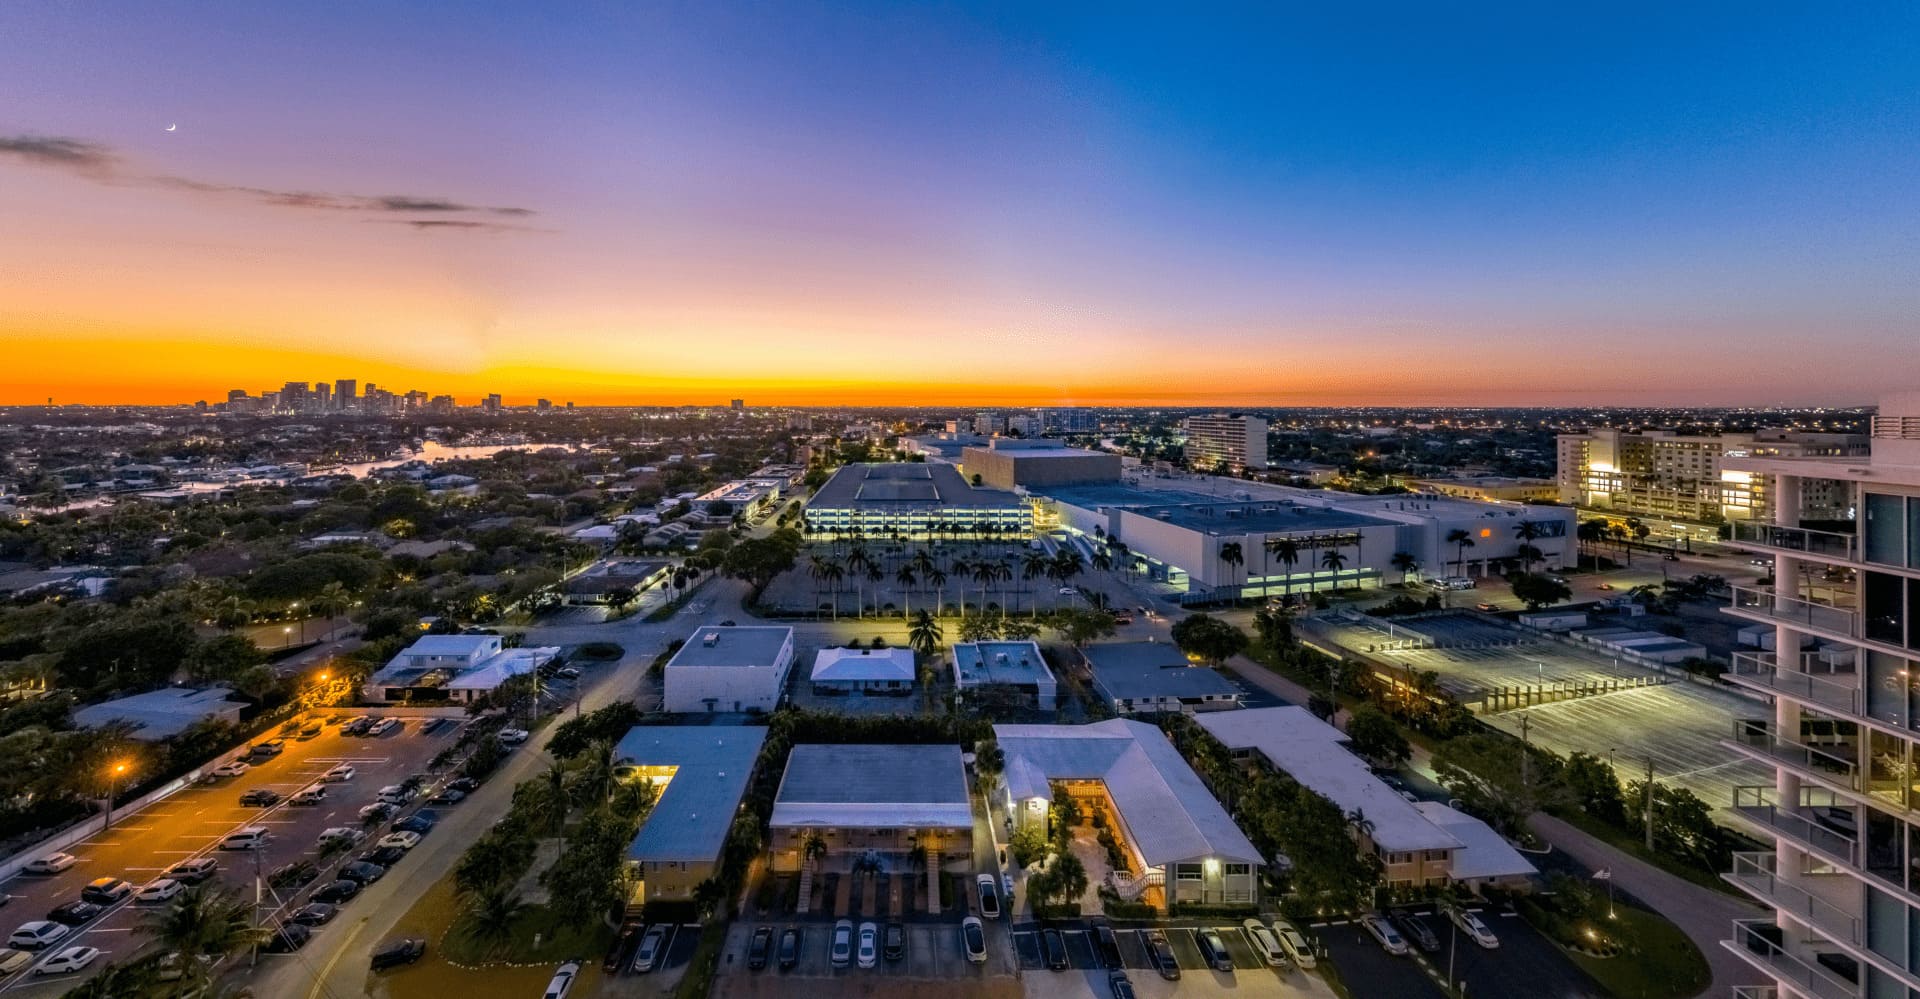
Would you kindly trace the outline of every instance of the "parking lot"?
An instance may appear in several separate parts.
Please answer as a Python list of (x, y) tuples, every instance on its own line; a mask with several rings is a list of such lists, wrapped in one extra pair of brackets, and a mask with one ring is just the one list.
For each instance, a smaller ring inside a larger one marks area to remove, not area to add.
[(1455, 979), (1465, 983), (1467, 996), (1527, 996), (1542, 999), (1596, 999), (1607, 994), (1558, 949), (1517, 915), (1484, 909), (1478, 914), (1499, 939), (1498, 949), (1484, 950), (1462, 935), (1455, 937), (1450, 922), (1430, 913), (1425, 920), (1439, 937), (1440, 951), (1430, 954), (1415, 949), (1409, 956), (1391, 956), (1354, 921), (1311, 926), (1309, 932), (1352, 995), (1442, 999), (1450, 961)]
[[(345, 736), (337, 723), (348, 714), (340, 711), (318, 736), (304, 741), (288, 737), (283, 754), (254, 765), (241, 775), (190, 786), (134, 814), (117, 817), (112, 827), (65, 850), (78, 860), (70, 869), (51, 877), (18, 876), (0, 886), (13, 899), (5, 906), (6, 929), (44, 917), (51, 908), (80, 898), (80, 889), (95, 878), (118, 877), (139, 886), (158, 879), (171, 864), (208, 856), (220, 863), (215, 879), (242, 897), (251, 897), (254, 878), (300, 861), (314, 862), (319, 872), (306, 889), (334, 880), (326, 872), (365, 853), (387, 825), (369, 828), (367, 840), (355, 849), (323, 857), (317, 848), (318, 833), (332, 826), (362, 827), (359, 809), (374, 802), (380, 788), (426, 772), (430, 760), (453, 744), (467, 723), (464, 718), (427, 719), (419, 712), (391, 712), (403, 725), (381, 737)], [(0, 982), (0, 991), (26, 995), (56, 995), (106, 964), (126, 962), (147, 947), (138, 926), (149, 906), (122, 900), (39, 954), (34, 966)], [(39, 975), (34, 972), (45, 957), (75, 944), (97, 947), (104, 953), (82, 974)], [(263, 901), (265, 922), (274, 923), (305, 900), (305, 888), (267, 886)], [(344, 764), (356, 770), (352, 780), (328, 784), (325, 799), (317, 805), (294, 806), (286, 799), (316, 783), (329, 769)], [(257, 825), (269, 830), (263, 846), (253, 850), (217, 850), (220, 840), (237, 829)], [(240, 795), (261, 789), (277, 792), (282, 800), (269, 807), (242, 806)], [(296, 955), (262, 955), (261, 962), (302, 960)], [(316, 939), (347, 920), (316, 929)], [(425, 793), (399, 815), (418, 809)]]

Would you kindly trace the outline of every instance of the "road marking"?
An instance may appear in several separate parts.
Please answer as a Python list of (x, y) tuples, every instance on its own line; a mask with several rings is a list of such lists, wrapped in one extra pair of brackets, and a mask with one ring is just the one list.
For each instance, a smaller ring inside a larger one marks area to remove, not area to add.
[(334, 954), (316, 977), (313, 985), (308, 995), (310, 999), (318, 999), (322, 992), (326, 987), (326, 982), (335, 967), (351, 943), (367, 925), (367, 917), (362, 917), (355, 925), (351, 932), (343, 939)]

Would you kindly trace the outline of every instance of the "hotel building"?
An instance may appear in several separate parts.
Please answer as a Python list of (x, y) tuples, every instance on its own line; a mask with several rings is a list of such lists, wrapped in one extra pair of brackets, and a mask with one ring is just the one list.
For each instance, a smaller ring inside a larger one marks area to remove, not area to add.
[[(1771, 848), (1736, 854), (1726, 879), (1773, 910), (1763, 918), (1734, 921), (1726, 946), (1772, 983), (1744, 991), (1744, 995), (1838, 999), (1920, 996), (1920, 749), (1920, 460), (1920, 392), (1889, 398), (1872, 424), (1870, 456), (1747, 456), (1726, 458), (1726, 471), (1751, 476), (1771, 498), (1768, 520), (1734, 523), (1732, 544), (1775, 559), (1774, 586), (1734, 585), (1730, 614), (1773, 629), (1773, 651), (1736, 652), (1728, 679), (1771, 698), (1771, 709), (1734, 723), (1725, 746), (1774, 769), (1772, 784), (1737, 788), (1732, 806)], [(1834, 505), (1859, 512), (1851, 520), (1832, 517)]]
[[(1585, 433), (1558, 435), (1556, 476), (1560, 501), (1630, 515), (1700, 522), (1768, 519), (1769, 499), (1764, 478), (1727, 465), (1729, 459), (1755, 457), (1845, 457), (1865, 454), (1866, 439), (1854, 434), (1804, 433), (1777, 429), (1712, 435), (1688, 435), (1659, 430), (1639, 432), (1602, 428)], [(1801, 503), (1804, 509), (1824, 511), (1822, 520), (1846, 515), (1845, 490), (1829, 480), (1811, 480), (1803, 485)]]
[(1251, 469), (1268, 468), (1267, 422), (1261, 418), (1242, 415), (1215, 414), (1189, 417), (1184, 420), (1185, 454), (1189, 468), (1211, 472), (1224, 463), (1235, 473)]

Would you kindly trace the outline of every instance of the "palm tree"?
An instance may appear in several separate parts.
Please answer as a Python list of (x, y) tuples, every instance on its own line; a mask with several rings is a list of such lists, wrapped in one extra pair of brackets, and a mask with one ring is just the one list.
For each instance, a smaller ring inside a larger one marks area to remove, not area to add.
[(909, 628), (909, 647), (921, 655), (932, 656), (944, 637), (942, 628), (932, 616), (923, 610), (915, 613)]
[(462, 924), (462, 931), (469, 940), (490, 950), (501, 947), (511, 940), (515, 925), (530, 908), (509, 885), (499, 883), (484, 890), (475, 896)]
[(865, 576), (875, 595), (874, 607), (878, 613), (880, 601), (879, 584), (884, 581), (886, 577), (884, 572), (878, 564), (873, 564), (865, 571)]
[(352, 604), (352, 596), (345, 586), (337, 581), (327, 583), (309, 602), (309, 606), (314, 614), (328, 621), (348, 610)]
[(854, 580), (856, 591), (856, 617), (864, 617), (864, 601), (862, 595), (861, 580), (866, 577), (874, 563), (863, 547), (856, 545), (850, 551), (845, 561), (845, 572)]
[(1111, 570), (1113, 566), (1113, 559), (1106, 546), (1095, 548), (1090, 564), (1094, 570), (1103, 572)]
[(1392, 567), (1403, 573), (1402, 586), (1409, 584), (1412, 573), (1418, 570), (1420, 564), (1416, 557), (1405, 551), (1395, 552), (1391, 559)]
[(1457, 547), (1456, 574), (1464, 577), (1464, 550), (1476, 546), (1471, 534), (1466, 529), (1456, 528), (1449, 531), (1445, 538), (1446, 543), (1453, 544)]
[(913, 587), (917, 584), (918, 580), (912, 561), (901, 565), (894, 577), (896, 584), (902, 587), (903, 595), (903, 614), (911, 616), (910, 598)]
[[(1029, 583), (1029, 590), (1031, 593), (1031, 582), (1037, 578), (1050, 575), (1052, 565), (1050, 559), (1038, 550), (1029, 548), (1023, 556), (1020, 573), (1022, 578)], [(1037, 619), (1038, 607), (1038, 600), (1033, 598), (1030, 603), (1033, 614)]]
[(1069, 584), (1073, 578), (1084, 571), (1086, 565), (1077, 551), (1070, 548), (1062, 548), (1053, 560), (1053, 571), (1049, 574), (1063, 585)]
[[(1245, 560), (1242, 542), (1228, 542), (1220, 547), (1217, 556), (1220, 562), (1231, 570), (1234, 568), (1243, 565)], [(1235, 595), (1237, 600), (1239, 592), (1236, 588)], [(1230, 570), (1228, 578), (1233, 578)]]
[(1320, 564), (1334, 575), (1333, 586), (1334, 590), (1338, 591), (1338, 576), (1340, 571), (1345, 568), (1348, 559), (1339, 547), (1329, 547), (1321, 554)]
[(948, 579), (947, 573), (937, 565), (934, 565), (925, 572), (926, 583), (936, 589), (936, 601), (935, 614), (942, 613), (944, 608), (944, 585)]
[(828, 851), (827, 843), (818, 831), (809, 831), (803, 845), (803, 853), (806, 861), (809, 865), (816, 866), (824, 858)]
[(833, 621), (837, 621), (838, 599), (838, 589), (847, 572), (840, 563), (829, 559), (824, 564), (821, 570), (822, 576), (828, 584), (831, 600), (831, 612)]
[(1540, 555), (1539, 550), (1531, 544), (1542, 537), (1542, 530), (1536, 522), (1529, 520), (1522, 520), (1514, 526), (1513, 533), (1520, 543), (1519, 552), (1522, 562), (1522, 573), (1530, 573), (1534, 557)]
[(1291, 594), (1291, 577), (1298, 562), (1302, 547), (1295, 538), (1288, 536), (1270, 537), (1264, 542), (1264, 546), (1269, 554), (1285, 566), (1285, 580), (1283, 587), (1284, 593)]
[(251, 904), (214, 885), (204, 884), (190, 888), (144, 919), (141, 927), (162, 949), (183, 955), (183, 967), (190, 975), (203, 974), (201, 962), (188, 958), (204, 955), (219, 959), (264, 942), (268, 932), (254, 924)]
[(1000, 566), (996, 563), (983, 559), (972, 566), (972, 574), (975, 582), (981, 585), (980, 611), (984, 615), (986, 608), (988, 586), (998, 579)]

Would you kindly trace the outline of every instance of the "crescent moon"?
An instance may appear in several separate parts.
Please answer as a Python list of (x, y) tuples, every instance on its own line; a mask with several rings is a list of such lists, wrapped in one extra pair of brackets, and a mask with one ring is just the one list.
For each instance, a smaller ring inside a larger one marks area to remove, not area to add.
[(177, 123), (173, 123), (168, 126), (164, 131), (172, 132), (177, 129)]

